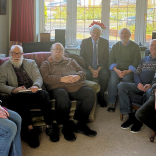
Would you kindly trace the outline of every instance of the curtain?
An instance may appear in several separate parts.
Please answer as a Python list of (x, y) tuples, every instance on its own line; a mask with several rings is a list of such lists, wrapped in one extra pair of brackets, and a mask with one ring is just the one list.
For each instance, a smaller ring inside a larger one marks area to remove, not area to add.
[(22, 42), (20, 43), (34, 42), (34, 0), (12, 0), (12, 11), (11, 24), (11, 28), (10, 41), (15, 41), (16, 43)]

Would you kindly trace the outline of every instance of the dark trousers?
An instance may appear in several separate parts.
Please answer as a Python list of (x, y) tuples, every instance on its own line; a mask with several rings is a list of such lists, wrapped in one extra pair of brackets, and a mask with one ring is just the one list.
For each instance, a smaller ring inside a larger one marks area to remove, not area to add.
[(47, 125), (51, 125), (53, 123), (53, 119), (50, 102), (49, 101), (49, 96), (47, 92), (43, 90), (39, 91), (35, 92), (37, 93), (28, 92), (24, 92), (11, 95), (11, 99), (9, 104), (8, 107), (8, 108), (13, 110), (20, 114), (20, 115), (22, 119), (22, 127), (24, 128), (30, 126), (28, 125), (32, 125), (32, 118), (31, 114), (30, 109), (35, 108), (39, 108), (44, 116), (44, 120)]
[[(109, 70), (107, 69), (102, 68), (99, 72), (99, 75), (97, 79), (100, 86), (100, 91), (99, 92), (100, 96), (104, 96), (104, 92), (106, 91), (108, 84), (110, 76)], [(93, 78), (92, 75), (91, 71), (88, 69), (86, 69), (86, 78), (87, 80), (91, 80), (91, 82)]]
[(49, 92), (50, 98), (52, 98), (56, 100), (55, 106), (56, 116), (56, 120), (59, 124), (63, 124), (69, 121), (69, 116), (71, 105), (71, 101), (69, 100), (74, 100), (81, 101), (77, 103), (74, 118), (75, 119), (81, 122), (86, 122), (88, 119), (90, 113), (94, 104), (95, 100), (95, 95), (94, 91), (91, 88), (84, 86), (79, 89), (79, 90), (75, 92), (71, 92), (69, 93), (64, 89), (60, 88), (54, 89), (50, 91)]
[(136, 113), (136, 118), (146, 125), (154, 131), (156, 132), (156, 117), (155, 102), (155, 96), (153, 95), (151, 95), (147, 101), (142, 105), (144, 106), (140, 106), (142, 107), (138, 109)]

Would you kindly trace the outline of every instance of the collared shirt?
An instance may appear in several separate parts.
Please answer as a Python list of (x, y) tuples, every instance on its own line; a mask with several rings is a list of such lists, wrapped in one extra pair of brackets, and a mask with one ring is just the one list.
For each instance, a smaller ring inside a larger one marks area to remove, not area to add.
[(156, 59), (156, 57), (153, 57), (150, 53), (149, 55), (152, 59)]
[(98, 45), (99, 39), (96, 41), (94, 41), (92, 38), (93, 48), (94, 50), (94, 42), (98, 42), (97, 43), (96, 45), (97, 53), (97, 65), (99, 65), (98, 60)]
[[(129, 40), (126, 46), (128, 46), (130, 42), (130, 40)], [(124, 46), (122, 42), (120, 43)]]

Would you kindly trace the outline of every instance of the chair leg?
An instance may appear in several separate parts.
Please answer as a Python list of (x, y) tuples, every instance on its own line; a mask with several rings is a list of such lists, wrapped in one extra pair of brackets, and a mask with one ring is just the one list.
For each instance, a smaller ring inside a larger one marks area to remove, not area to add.
[(153, 130), (153, 134), (150, 138), (150, 141), (153, 142), (154, 142), (155, 138), (155, 132)]
[(123, 114), (120, 114), (120, 119), (122, 122), (123, 118)]

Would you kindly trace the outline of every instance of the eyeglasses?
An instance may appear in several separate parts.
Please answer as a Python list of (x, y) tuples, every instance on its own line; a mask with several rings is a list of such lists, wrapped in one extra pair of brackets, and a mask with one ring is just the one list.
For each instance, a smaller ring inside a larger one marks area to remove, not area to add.
[(55, 52), (58, 51), (62, 52), (64, 50), (62, 49), (58, 49), (57, 48), (53, 49)]
[(11, 53), (12, 56), (17, 56), (15, 55), (20, 56), (24, 53), (18, 52), (20, 53), (12, 52)]

